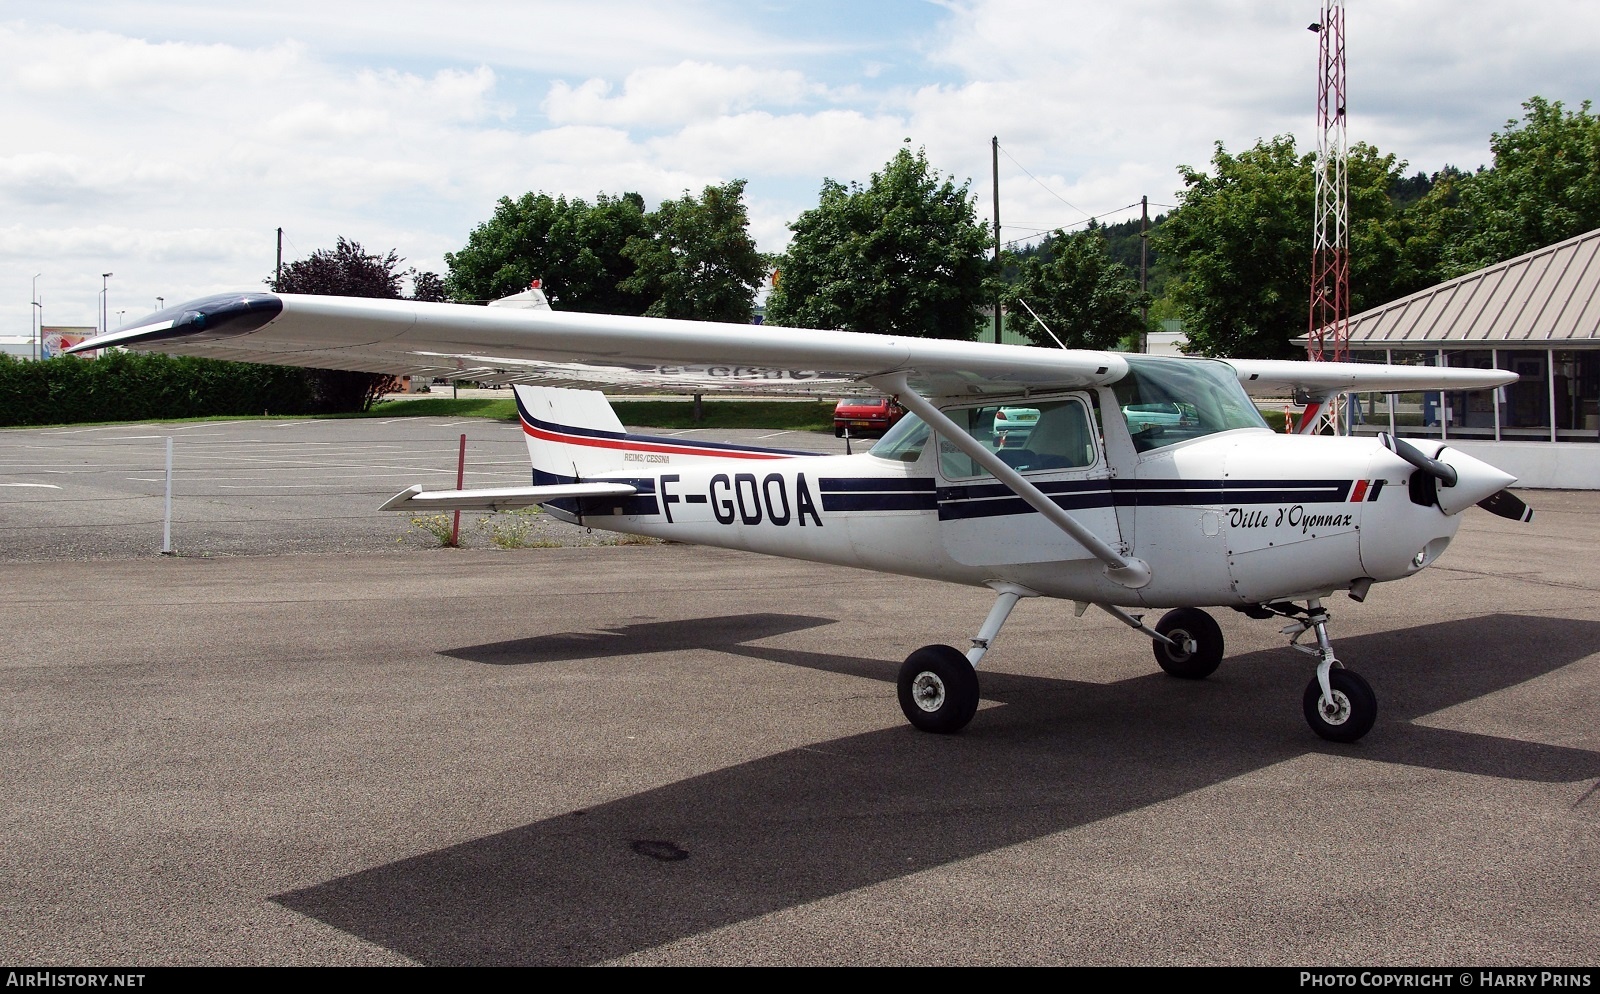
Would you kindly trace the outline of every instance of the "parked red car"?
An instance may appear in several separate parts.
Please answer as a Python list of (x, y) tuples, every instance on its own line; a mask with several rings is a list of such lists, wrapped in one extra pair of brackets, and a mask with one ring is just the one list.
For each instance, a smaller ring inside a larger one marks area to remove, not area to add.
[(852, 437), (881, 436), (905, 415), (906, 410), (889, 397), (842, 398), (836, 405), (833, 417), (835, 437), (843, 437), (847, 429)]

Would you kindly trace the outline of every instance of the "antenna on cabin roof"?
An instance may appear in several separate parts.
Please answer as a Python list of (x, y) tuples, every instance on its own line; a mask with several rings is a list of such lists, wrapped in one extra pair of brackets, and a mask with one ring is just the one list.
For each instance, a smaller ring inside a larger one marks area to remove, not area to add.
[(1056, 343), (1062, 349), (1066, 351), (1067, 347), (1037, 314), (1025, 300), (1019, 297), (1017, 300), (1028, 312), (1034, 319)]

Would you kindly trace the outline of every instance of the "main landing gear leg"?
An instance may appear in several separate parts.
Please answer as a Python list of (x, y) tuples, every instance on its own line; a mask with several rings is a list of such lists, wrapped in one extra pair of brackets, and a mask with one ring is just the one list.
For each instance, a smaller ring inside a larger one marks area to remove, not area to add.
[(963, 729), (975, 714), (979, 700), (979, 687), (976, 668), (1016, 604), (1022, 597), (1039, 596), (1036, 592), (1014, 584), (993, 584), (997, 597), (977, 636), (972, 639), (972, 648), (964, 654), (949, 645), (929, 645), (915, 651), (903, 663), (898, 675), (898, 695), (902, 710), (911, 724), (922, 731), (949, 734)]
[[(1377, 706), (1375, 694), (1365, 680), (1337, 660), (1327, 633), (1328, 615), (1319, 598), (1308, 599), (1304, 616), (1295, 616), (1295, 623), (1283, 629), (1283, 633), (1291, 635), (1291, 647), (1319, 658), (1315, 678), (1308, 684), (1303, 699), (1304, 715), (1315, 733), (1327, 740), (1346, 743), (1358, 740), (1370, 730), (1376, 720)], [(1308, 632), (1314, 632), (1318, 646), (1299, 645), (1299, 638)]]

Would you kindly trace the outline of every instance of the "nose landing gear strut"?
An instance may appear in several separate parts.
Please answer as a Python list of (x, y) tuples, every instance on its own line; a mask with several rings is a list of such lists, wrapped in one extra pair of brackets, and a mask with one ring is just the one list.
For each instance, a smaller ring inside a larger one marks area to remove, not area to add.
[[(1316, 734), (1329, 741), (1347, 743), (1357, 741), (1373, 727), (1377, 714), (1376, 696), (1368, 683), (1337, 660), (1327, 632), (1329, 617), (1319, 598), (1310, 598), (1303, 609), (1291, 604), (1262, 605), (1265, 610), (1291, 619), (1294, 623), (1282, 629), (1282, 633), (1291, 636), (1290, 647), (1319, 659), (1315, 676), (1309, 683), (1303, 696), (1303, 709), (1307, 722)], [(1315, 635), (1316, 645), (1302, 645), (1299, 640), (1309, 632)]]

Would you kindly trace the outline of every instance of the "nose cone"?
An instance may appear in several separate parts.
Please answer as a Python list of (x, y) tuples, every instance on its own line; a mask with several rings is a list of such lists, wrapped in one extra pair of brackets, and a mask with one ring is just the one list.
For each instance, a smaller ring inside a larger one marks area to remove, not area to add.
[(1437, 489), (1438, 505), (1446, 514), (1455, 515), (1516, 482), (1516, 477), (1457, 450), (1446, 447), (1441, 449), (1435, 458), (1457, 470), (1457, 482), (1452, 486), (1439, 485)]

